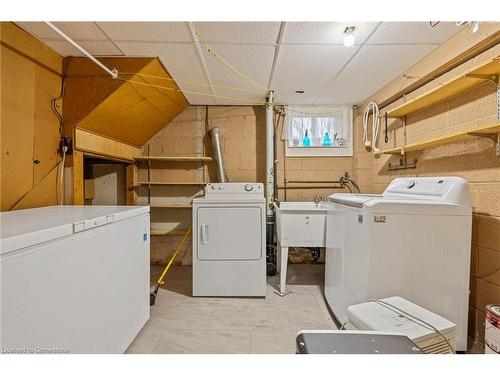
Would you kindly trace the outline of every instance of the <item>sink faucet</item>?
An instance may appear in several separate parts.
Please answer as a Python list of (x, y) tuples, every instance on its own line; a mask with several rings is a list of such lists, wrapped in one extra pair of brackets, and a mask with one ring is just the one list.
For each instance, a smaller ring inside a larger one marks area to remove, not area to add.
[(317, 195), (314, 200), (315, 203), (318, 204), (320, 204), (318, 203), (324, 200), (322, 196), (318, 195)]

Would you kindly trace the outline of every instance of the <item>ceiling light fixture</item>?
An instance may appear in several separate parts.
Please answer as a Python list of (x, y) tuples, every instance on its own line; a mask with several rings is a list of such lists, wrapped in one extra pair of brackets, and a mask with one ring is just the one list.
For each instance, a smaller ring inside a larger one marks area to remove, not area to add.
[(348, 26), (350, 27), (346, 27), (344, 31), (344, 37), (343, 42), (344, 46), (348, 47), (352, 47), (353, 46), (355, 41), (355, 37), (354, 33), (355, 27), (353, 26)]

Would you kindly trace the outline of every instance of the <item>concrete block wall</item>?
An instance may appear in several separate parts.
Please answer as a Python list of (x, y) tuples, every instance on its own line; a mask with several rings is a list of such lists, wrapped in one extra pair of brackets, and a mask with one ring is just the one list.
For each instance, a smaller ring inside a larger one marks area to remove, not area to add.
[[(372, 154), (365, 151), (362, 139), (362, 116), (365, 105), (360, 105), (355, 120), (355, 173), (365, 190), (372, 193), (381, 193), (392, 179), (402, 176), (461, 176), (470, 183), (470, 191), (473, 204), (473, 225), (470, 282), (469, 335), (478, 342), (484, 343), (485, 306), (490, 303), (500, 303), (500, 157), (496, 157), (493, 143), (486, 139), (477, 138), (471, 141), (447, 145), (407, 154), (407, 161), (418, 160), (416, 169), (396, 172), (387, 172), (388, 163), (398, 163), (399, 156), (384, 155), (377, 159)], [(426, 140), (495, 123), (497, 119), (497, 86), (490, 82), (486, 82), (446, 101), (407, 116), (407, 144)], [(411, 99), (474, 67), (499, 55), (500, 50), (497, 46), (410, 94), (407, 99)], [(384, 145), (382, 128), (379, 144), (381, 150), (403, 145), (403, 132), (401, 120), (389, 120), (389, 143)], [(372, 98), (379, 102), (392, 91), (384, 89)], [(401, 104), (403, 100), (399, 101), (383, 109), (383, 112)], [(425, 71), (426, 59), (419, 63)]]
[[(199, 106), (191, 106), (182, 112), (171, 122), (152, 138), (144, 147), (144, 154), (159, 156), (214, 155), (210, 138), (206, 132), (207, 128), (216, 126), (222, 129), (222, 146), (227, 176), (231, 182), (265, 182), (265, 108), (248, 106)], [(281, 139), (282, 121), (277, 124), (277, 156), (278, 160), (277, 179), (279, 186), (283, 185), (285, 177), (289, 180), (337, 180), (347, 170), (353, 172), (353, 157), (285, 158), (283, 144)], [(151, 244), (151, 263), (158, 265), (166, 263), (177, 242), (181, 240), (180, 232), (187, 230), (191, 224), (191, 210), (187, 208), (151, 208), (152, 229), (170, 231), (171, 235), (153, 236)], [(182, 162), (152, 162), (150, 174), (151, 181), (174, 181), (179, 182), (200, 181), (218, 181), (215, 162), (204, 163)], [(151, 204), (163, 204), (168, 203), (189, 204), (194, 197), (204, 194), (200, 186), (153, 186), (151, 192)], [(311, 201), (318, 195), (326, 197), (336, 191), (331, 189), (301, 189), (288, 191), (285, 198), (284, 190), (279, 190), (278, 199), (282, 201)], [(308, 262), (312, 259), (309, 252), (298, 249), (290, 252), (291, 262), (297, 263)], [(191, 264), (190, 242), (178, 258), (177, 263)], [(138, 194), (138, 203), (147, 204), (147, 187), (140, 187)], [(147, 169), (144, 164), (138, 171), (138, 181), (147, 181)]]

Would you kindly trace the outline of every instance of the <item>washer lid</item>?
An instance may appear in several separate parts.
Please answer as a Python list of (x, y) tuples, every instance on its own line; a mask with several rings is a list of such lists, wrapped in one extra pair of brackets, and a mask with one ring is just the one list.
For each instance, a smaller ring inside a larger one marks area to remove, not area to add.
[(328, 201), (334, 203), (355, 207), (362, 208), (365, 204), (365, 203), (373, 199), (382, 197), (381, 195), (363, 194), (338, 193), (337, 193), (335, 193), (328, 198)]

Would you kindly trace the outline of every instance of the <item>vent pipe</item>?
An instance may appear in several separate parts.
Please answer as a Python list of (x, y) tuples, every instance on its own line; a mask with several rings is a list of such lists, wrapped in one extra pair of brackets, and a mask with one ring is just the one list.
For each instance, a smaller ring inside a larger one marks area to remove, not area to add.
[(225, 170), (223, 156), (221, 147), (222, 133), (221, 129), (217, 127), (212, 127), (214, 128), (209, 129), (209, 134), (212, 140), (214, 152), (215, 159), (216, 159), (219, 181), (223, 183), (228, 182), (227, 176)]

